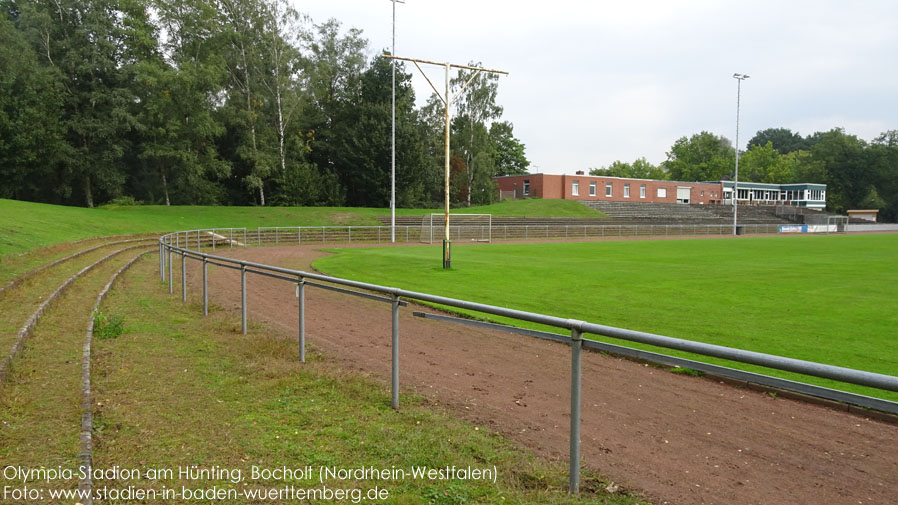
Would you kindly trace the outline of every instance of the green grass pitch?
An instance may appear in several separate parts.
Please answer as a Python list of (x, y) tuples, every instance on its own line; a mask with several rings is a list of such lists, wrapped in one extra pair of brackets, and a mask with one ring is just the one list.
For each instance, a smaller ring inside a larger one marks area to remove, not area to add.
[[(898, 234), (883, 235), (772, 237), (768, 238), (533, 244), (453, 245), (453, 269), (442, 270), (439, 247), (346, 249), (316, 262), (315, 267), (331, 275), (569, 318), (898, 376)], [(740, 368), (896, 400), (897, 394), (738, 364)], [(729, 362), (701, 357), (705, 361), (735, 366)], [(665, 353), (686, 356), (675, 351), (658, 350)]]

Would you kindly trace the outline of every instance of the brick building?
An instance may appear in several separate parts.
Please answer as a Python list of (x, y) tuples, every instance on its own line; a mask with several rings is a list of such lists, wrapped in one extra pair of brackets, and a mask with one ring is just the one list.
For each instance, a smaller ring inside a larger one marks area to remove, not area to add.
[[(585, 175), (580, 171), (574, 175), (534, 174), (494, 177), (499, 189), (500, 199), (533, 197), (549, 199), (595, 200), (604, 201), (695, 204), (730, 204), (733, 185), (732, 181), (708, 182), (688, 182)], [(770, 184), (739, 182), (739, 203), (787, 204), (822, 209), (825, 205), (825, 184)]]

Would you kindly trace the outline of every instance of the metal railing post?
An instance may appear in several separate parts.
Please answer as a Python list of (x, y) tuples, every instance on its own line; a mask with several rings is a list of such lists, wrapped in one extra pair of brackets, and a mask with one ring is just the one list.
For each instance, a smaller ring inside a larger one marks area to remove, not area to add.
[(242, 322), (242, 333), (245, 334), (247, 333), (247, 307), (246, 284), (246, 266), (241, 264), (241, 304), (242, 316), (241, 314)]
[(571, 329), (571, 415), (570, 438), (570, 476), (569, 493), (574, 494), (579, 494), (580, 452), (580, 429), (581, 407), (581, 386), (582, 368), (581, 363), (582, 337), (580, 329)]
[(276, 245), (279, 245), (279, 227), (277, 227), (275, 228), (276, 236), (276, 242), (275, 240)]
[(297, 286), (298, 310), (298, 334), (299, 356), (300, 362), (305, 363), (305, 321), (304, 317), (305, 311), (305, 301), (304, 290), (305, 280), (300, 276)]
[(173, 294), (173, 269), (172, 265), (173, 261), (173, 251), (169, 246), (168, 255), (168, 265), (169, 273), (168, 271), (169, 284), (169, 288), (170, 294)]
[(243, 247), (246, 248), (247, 246), (247, 232), (245, 228), (243, 230)]
[(207, 262), (207, 258), (203, 257), (202, 271), (202, 275), (203, 293), (204, 316), (208, 316), (208, 300), (207, 269), (208, 265)]
[(215, 229), (213, 228), (211, 232), (212, 244), (212, 249), (214, 253), (216, 250), (217, 234)]
[(164, 246), (160, 241), (159, 246), (159, 260), (160, 278), (163, 283), (165, 279), (164, 272)]
[(182, 298), (182, 302), (186, 302), (186, 254), (182, 252), (181, 255), (181, 284)]
[(399, 297), (394, 294), (392, 296), (392, 343), (391, 347), (392, 353), (392, 409), (398, 409), (399, 405)]

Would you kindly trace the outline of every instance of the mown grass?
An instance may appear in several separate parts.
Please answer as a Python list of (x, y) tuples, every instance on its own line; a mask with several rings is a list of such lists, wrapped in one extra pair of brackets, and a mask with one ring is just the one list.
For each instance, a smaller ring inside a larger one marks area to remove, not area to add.
[[(367, 208), (303, 207), (227, 207), (205, 206), (108, 206), (92, 209), (51, 205), (0, 199), (0, 257), (54, 244), (98, 236), (143, 233), (159, 233), (180, 230), (214, 227), (305, 226), (342, 225), (350, 226), (379, 225), (375, 217), (389, 215), (389, 209)], [(602, 217), (601, 213), (572, 201), (531, 199), (504, 202), (490, 206), (456, 209), (452, 212), (489, 213), (497, 215), (547, 217), (557, 216)], [(437, 209), (397, 209), (397, 215), (421, 215), (441, 211)]]
[[(314, 267), (331, 275), (563, 317), (882, 373), (898, 376), (898, 341), (894, 338), (898, 322), (898, 264), (895, 260), (898, 235), (777, 237), (736, 240), (697, 240), (454, 246), (452, 270), (442, 270), (439, 249), (425, 248), (346, 249), (315, 262)], [(896, 394), (802, 376), (802, 380), (897, 400)], [(739, 365), (754, 371), (770, 371)]]
[[(125, 332), (117, 338), (95, 342), (94, 385), (96, 432), (95, 467), (173, 468), (190, 465), (241, 469), (246, 477), (252, 464), (266, 468), (318, 466), (400, 468), (413, 465), (498, 467), (498, 482), (393, 480), (379, 481), (326, 481), (332, 487), (368, 489), (376, 485), (389, 490), (391, 497), (382, 503), (404, 504), (531, 503), (638, 503), (632, 496), (605, 493), (602, 481), (588, 472), (581, 498), (567, 496), (565, 465), (539, 459), (510, 445), (506, 440), (482, 427), (454, 420), (416, 396), (402, 395), (400, 411), (390, 409), (390, 392), (383, 386), (357, 374), (342, 372), (312, 351), (306, 364), (298, 363), (296, 342), (265, 326), (252, 325), (249, 335), (241, 335), (236, 314), (214, 307), (208, 318), (202, 318), (201, 306), (193, 302), (184, 305), (160, 285), (154, 260), (140, 261), (107, 299), (102, 311), (125, 318)], [(205, 479), (191, 481), (178, 480), (139, 484), (148, 487), (173, 487), (274, 488), (289, 484), (299, 487), (319, 485), (312, 480), (231, 483)], [(135, 483), (115, 482), (120, 488)]]

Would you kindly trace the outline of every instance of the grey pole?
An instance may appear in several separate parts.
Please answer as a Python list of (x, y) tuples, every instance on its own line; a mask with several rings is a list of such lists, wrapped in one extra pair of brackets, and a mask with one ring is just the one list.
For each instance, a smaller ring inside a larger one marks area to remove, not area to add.
[(165, 274), (164, 259), (164, 246), (160, 241), (159, 248), (159, 259), (160, 277), (162, 282), (166, 281), (165, 280)]
[(203, 260), (202, 271), (203, 293), (204, 316), (208, 316), (208, 300), (207, 269), (208, 265), (206, 257), (204, 255)]
[(569, 493), (574, 494), (579, 494), (580, 450), (580, 429), (581, 407), (581, 384), (582, 370), (581, 363), (582, 337), (580, 329), (571, 329), (571, 404), (570, 451), (570, 478)]
[(172, 265), (173, 259), (173, 252), (171, 248), (169, 248), (168, 254), (169, 284), (169, 288), (170, 294), (173, 294), (173, 269)]
[(392, 297), (392, 383), (392, 409), (398, 409), (399, 405), (399, 297), (394, 294)]
[(299, 354), (300, 360), (303, 364), (305, 361), (305, 322), (304, 318), (305, 308), (305, 304), (304, 289), (305, 281), (301, 276), (297, 286), (298, 308)]
[(182, 302), (186, 302), (186, 256), (182, 251), (181, 256), (181, 284), (182, 298)]
[[(392, 103), (391, 108), (392, 118), (391, 131), (392, 147), (391, 170), (391, 198), (390, 202), (391, 210), (391, 243), (395, 243), (395, 212), (396, 190), (395, 180), (396, 158), (395, 111), (395, 85), (396, 61), (392, 59), (392, 84), (391, 93)], [(396, 6), (397, 0), (392, 0), (392, 55), (396, 54), (395, 47), (396, 49)]]
[(242, 324), (242, 333), (245, 334), (247, 333), (247, 307), (246, 284), (246, 266), (242, 264), (241, 269), (241, 292)]
[(740, 110), (741, 88), (741, 82), (745, 79), (749, 78), (750, 76), (744, 74), (734, 73), (733, 78), (737, 79), (737, 104), (736, 127), (735, 154), (735, 172), (733, 194), (733, 209), (734, 213), (733, 226), (733, 235), (735, 236), (737, 232), (737, 219), (738, 179), (739, 155), (739, 120)]

